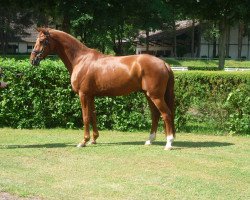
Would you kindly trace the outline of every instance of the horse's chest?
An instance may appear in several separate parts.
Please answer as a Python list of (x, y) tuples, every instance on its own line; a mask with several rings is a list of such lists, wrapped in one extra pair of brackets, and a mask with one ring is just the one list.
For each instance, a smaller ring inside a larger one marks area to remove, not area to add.
[(72, 89), (76, 92), (78, 92), (79, 88), (78, 86), (78, 82), (76, 74), (72, 73), (71, 78), (71, 83)]
[(72, 89), (77, 93), (79, 93), (80, 89), (81, 91), (82, 92), (88, 92), (89, 86), (89, 82), (90, 82), (88, 77), (86, 75), (77, 73), (72, 73), (71, 77), (71, 81)]
[(80, 74), (76, 73), (73, 72), (71, 76), (71, 82), (72, 88), (77, 94), (79, 92), (80, 86), (80, 80), (79, 75)]

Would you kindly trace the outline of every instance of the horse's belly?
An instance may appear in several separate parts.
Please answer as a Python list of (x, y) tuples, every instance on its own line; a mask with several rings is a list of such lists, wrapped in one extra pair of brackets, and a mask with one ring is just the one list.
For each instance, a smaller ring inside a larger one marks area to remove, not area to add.
[(126, 89), (122, 88), (124, 89), (120, 89), (106, 90), (99, 91), (94, 95), (99, 96), (120, 96), (127, 95), (133, 92), (138, 91), (139, 90)]
[(132, 92), (137, 91), (141, 89), (141, 81), (138, 79), (139, 78), (129, 71), (127, 67), (121, 67), (111, 68), (110, 66), (110, 69), (102, 70), (101, 73), (97, 73), (94, 80), (96, 89), (96, 95), (105, 96), (117, 96), (126, 95)]
[(113, 82), (108, 82), (104, 83), (101, 85), (99, 85), (95, 95), (100, 96), (118, 96), (127, 95), (133, 92), (141, 90), (141, 88), (140, 84), (136, 82), (131, 80), (132, 81), (126, 82), (118, 82), (120, 83)]

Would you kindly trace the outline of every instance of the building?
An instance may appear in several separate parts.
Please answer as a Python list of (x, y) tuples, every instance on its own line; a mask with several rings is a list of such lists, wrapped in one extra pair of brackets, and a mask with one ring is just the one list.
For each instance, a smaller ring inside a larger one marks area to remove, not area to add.
[[(204, 36), (201, 30), (202, 29), (200, 24), (196, 22), (195, 24), (190, 20), (184, 20), (176, 23), (176, 51), (177, 57), (191, 57), (191, 50), (192, 38), (194, 38), (194, 45), (193, 43), (194, 52), (193, 56), (197, 58), (213, 58), (218, 57), (218, 41), (207, 41)], [(136, 54), (148, 53), (160, 57), (174, 57), (174, 35), (172, 30), (168, 29), (163, 31), (161, 30), (150, 32), (148, 38), (149, 44), (148, 51), (145, 43), (145, 39), (146, 35), (145, 32), (141, 32), (138, 38), (135, 42), (136, 48)], [(37, 33), (34, 25), (24, 31), (27, 33), (25, 36), (21, 35), (13, 37), (8, 43), (8, 54), (29, 54), (34, 47), (36, 41)], [(226, 52), (226, 56), (233, 59), (238, 59), (239, 43), (239, 25), (235, 25), (230, 27), (229, 32), (227, 39)], [(250, 59), (250, 35), (246, 33), (242, 39), (241, 58), (246, 59)]]
[[(237, 25), (235, 25), (230, 27), (229, 34), (227, 38), (226, 51), (227, 57), (234, 59), (238, 59), (238, 55), (239, 43), (238, 39), (239, 37), (239, 26)], [(206, 41), (202, 35), (201, 34), (200, 57), (211, 58), (213, 57), (213, 50), (214, 46), (213, 42), (209, 41), (211, 42)], [(242, 45), (241, 58), (246, 59), (250, 59), (250, 37), (249, 35), (245, 35), (242, 39)], [(218, 55), (218, 41), (216, 41), (216, 55)]]
[[(173, 57), (174, 55), (174, 34), (172, 30), (168, 29), (163, 31), (159, 30), (154, 32), (150, 32), (148, 37), (149, 43), (149, 49), (147, 53), (146, 49), (145, 40), (146, 35), (144, 32), (140, 33), (139, 39), (137, 41), (136, 50), (136, 54), (148, 53), (157, 56), (169, 57)], [(193, 28), (191, 20), (183, 20), (185, 21), (180, 21), (176, 23), (176, 41), (177, 47), (176, 52), (178, 57), (190, 57), (191, 55), (191, 47), (192, 33), (194, 30), (194, 35), (195, 45), (194, 43), (195, 55), (196, 55), (198, 50), (198, 46), (197, 41), (199, 40), (198, 29), (198, 23), (195, 23)]]
[(38, 34), (34, 27), (35, 26), (30, 26), (32, 27), (28, 28), (25, 30), (27, 34), (23, 35), (25, 36), (18, 35), (12, 38), (8, 43), (8, 51), (7, 49), (8, 54), (23, 54), (30, 53), (34, 47), (34, 46), (36, 42), (37, 34)]
[[(192, 20), (185, 20), (183, 21), (179, 21), (176, 25), (176, 51), (177, 57), (191, 57), (191, 53), (192, 33), (194, 33), (194, 57), (201, 58), (211, 58), (218, 57), (218, 41), (214, 42), (205, 40), (203, 33), (200, 30), (201, 28), (199, 23), (195, 23), (193, 27)], [(150, 32), (148, 40), (149, 40), (149, 49), (147, 53), (157, 56), (170, 57), (174, 57), (174, 36), (173, 31), (170, 30), (160, 31)], [(239, 43), (238, 39), (239, 31), (238, 25), (230, 27), (227, 43), (226, 49), (227, 53), (227, 57), (234, 59), (238, 59), (238, 55)], [(242, 39), (242, 45), (241, 58), (250, 59), (250, 35), (245, 35)], [(138, 40), (136, 42), (136, 54), (146, 53), (145, 34), (141, 33)], [(215, 57), (213, 51), (215, 47), (216, 54)]]

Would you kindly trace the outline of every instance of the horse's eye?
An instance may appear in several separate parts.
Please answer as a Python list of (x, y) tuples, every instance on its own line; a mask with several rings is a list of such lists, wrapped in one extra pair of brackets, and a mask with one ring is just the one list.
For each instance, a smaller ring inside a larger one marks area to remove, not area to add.
[(38, 42), (41, 44), (43, 44), (43, 41), (41, 40)]

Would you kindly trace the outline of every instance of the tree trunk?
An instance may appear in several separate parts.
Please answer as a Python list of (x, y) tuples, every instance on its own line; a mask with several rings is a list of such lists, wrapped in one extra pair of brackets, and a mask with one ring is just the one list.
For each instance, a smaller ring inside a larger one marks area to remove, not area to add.
[(227, 33), (226, 35), (227, 31), (227, 28), (229, 25), (227, 20), (226, 17), (224, 17), (220, 20), (219, 27), (220, 34), (219, 41), (219, 66), (218, 66), (220, 70), (223, 70), (224, 69), (225, 61), (225, 55), (226, 45)]
[(216, 58), (216, 51), (217, 45), (216, 38), (214, 36), (213, 43), (213, 58)]
[(177, 56), (177, 46), (176, 33), (176, 29), (175, 20), (173, 20), (172, 29), (173, 27), (173, 37), (174, 41), (173, 52), (173, 57), (176, 58)]
[(113, 49), (115, 53), (116, 56), (121, 56), (122, 54), (122, 42), (119, 38), (118, 40), (116, 40), (112, 43), (115, 43), (113, 45)]
[(70, 31), (70, 20), (68, 14), (69, 13), (64, 13), (63, 18), (62, 25), (62, 29), (64, 32), (69, 33)]
[(191, 41), (191, 56), (193, 59), (194, 55), (194, 44), (195, 30), (195, 19), (193, 19), (192, 22), (192, 26)]
[(0, 36), (0, 42), (1, 48), (0, 53), (4, 54), (4, 33), (5, 32), (1, 31)]
[(201, 23), (199, 23), (198, 28), (198, 37), (197, 52), (196, 57), (199, 58), (200, 57), (201, 43), (201, 29), (202, 29), (201, 25), (202, 27)]
[[(213, 39), (213, 47), (212, 58), (216, 58), (217, 54), (217, 38), (214, 34)], [(215, 21), (213, 25), (215, 29), (217, 26), (216, 22)]]
[(8, 33), (5, 31), (4, 30), (3, 37), (3, 55), (9, 54), (8, 53)]
[(227, 33), (226, 46), (226, 57), (229, 58), (230, 43), (230, 26), (228, 25), (227, 29)]
[(250, 51), (249, 45), (250, 45), (249, 39), (250, 41), (249, 32), (247, 36), (248, 37), (248, 41), (247, 50), (247, 59), (250, 59), (249, 55)]
[(147, 28), (146, 33), (146, 53), (149, 53), (149, 31)]
[(116, 33), (114, 37), (113, 42), (114, 44), (113, 49), (116, 55), (119, 56), (123, 55), (123, 47), (122, 49), (123, 45), (122, 40), (123, 39), (124, 31), (123, 25), (119, 25), (116, 30)]
[(243, 31), (244, 33), (244, 24), (240, 19), (239, 23), (238, 32), (238, 57), (239, 61), (241, 59), (242, 49)]

